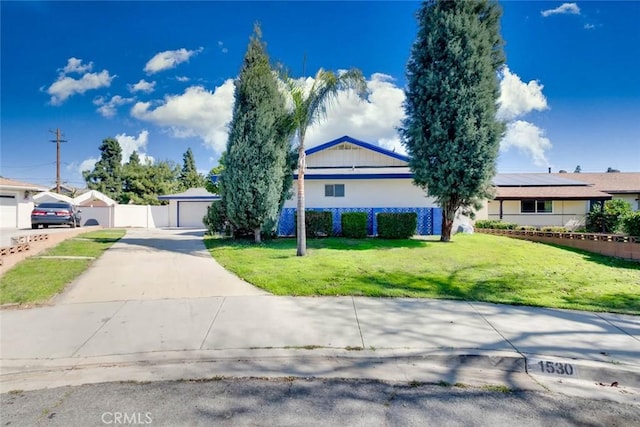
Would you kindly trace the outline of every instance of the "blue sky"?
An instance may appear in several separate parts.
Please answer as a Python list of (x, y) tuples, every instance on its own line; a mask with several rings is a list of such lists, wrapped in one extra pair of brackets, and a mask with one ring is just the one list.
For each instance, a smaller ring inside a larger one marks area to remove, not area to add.
[[(320, 67), (336, 70), (359, 67), (369, 81), (370, 96), (365, 102), (345, 93), (326, 121), (310, 130), (307, 143), (312, 146), (346, 135), (402, 152), (396, 129), (403, 115), (405, 68), (417, 27), (414, 15), (419, 2), (99, 2), (1, 2), (1, 120), (0, 175), (49, 186), (55, 182), (55, 146), (51, 129), (60, 128), (64, 134), (61, 174), (63, 181), (75, 186), (84, 186), (80, 170), (90, 166), (99, 156), (98, 146), (105, 137), (117, 137), (126, 155), (134, 149), (150, 160), (170, 160), (181, 164), (183, 153), (191, 146), (199, 169), (204, 172), (215, 166), (226, 143), (226, 124), (231, 117), (233, 81), (239, 70), (255, 21), (260, 21), (270, 59), (285, 64), (294, 76), (311, 78)], [(502, 35), (506, 42), (507, 67), (502, 74), (501, 116), (508, 124), (498, 163), (499, 172), (544, 172), (549, 167), (571, 171), (579, 164), (583, 171), (601, 172), (611, 167), (626, 171), (640, 171), (640, 30), (640, 2), (539, 2), (513, 1), (503, 3)]]

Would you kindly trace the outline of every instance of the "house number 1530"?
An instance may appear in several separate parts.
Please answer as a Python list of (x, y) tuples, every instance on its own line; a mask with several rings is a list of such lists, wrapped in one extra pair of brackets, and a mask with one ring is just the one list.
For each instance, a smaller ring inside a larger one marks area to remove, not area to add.
[(536, 364), (540, 367), (541, 372), (544, 373), (570, 376), (574, 375), (574, 369), (572, 365), (568, 363), (555, 362), (549, 361), (540, 361)]

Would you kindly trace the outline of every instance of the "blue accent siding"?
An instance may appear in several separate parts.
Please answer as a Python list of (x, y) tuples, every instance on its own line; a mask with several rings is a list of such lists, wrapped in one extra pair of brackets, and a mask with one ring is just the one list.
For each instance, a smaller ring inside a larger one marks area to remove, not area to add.
[[(439, 234), (441, 230), (441, 208), (413, 208), (309, 208), (307, 210), (322, 211), (328, 211), (332, 212), (334, 234), (341, 234), (341, 214), (347, 212), (363, 212), (367, 213), (367, 231), (369, 235), (377, 236), (377, 227), (376, 214), (383, 212), (399, 213), (414, 212), (417, 214), (417, 227), (416, 234), (421, 235), (428, 235)], [(278, 224), (278, 236), (291, 236), (295, 235), (295, 216), (296, 208), (284, 208), (281, 213)]]
[[(348, 180), (382, 179), (412, 179), (413, 175), (410, 173), (403, 173), (369, 174), (342, 174), (339, 173), (335, 174), (305, 174), (305, 180), (337, 179)], [(298, 180), (298, 174), (294, 174), (294, 180)]]

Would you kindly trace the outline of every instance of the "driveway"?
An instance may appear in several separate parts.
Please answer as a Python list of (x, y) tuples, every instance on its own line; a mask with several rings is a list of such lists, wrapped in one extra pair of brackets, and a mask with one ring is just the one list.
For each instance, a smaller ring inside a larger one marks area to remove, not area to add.
[(145, 300), (231, 296), (267, 295), (267, 293), (243, 281), (220, 266), (207, 251), (202, 240), (204, 230), (186, 229), (130, 229), (125, 236), (102, 255), (91, 267), (69, 286), (65, 292), (57, 297), (55, 303), (60, 304), (134, 300)]

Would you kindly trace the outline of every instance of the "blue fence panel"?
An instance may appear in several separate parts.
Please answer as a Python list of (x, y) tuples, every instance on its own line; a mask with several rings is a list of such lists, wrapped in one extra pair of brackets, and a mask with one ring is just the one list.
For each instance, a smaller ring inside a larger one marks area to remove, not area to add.
[[(367, 213), (367, 234), (377, 236), (377, 225), (376, 214), (382, 212), (400, 213), (413, 212), (417, 213), (417, 227), (416, 234), (421, 235), (426, 235), (439, 234), (441, 231), (441, 208), (424, 208), (419, 208), (310, 208), (307, 210), (322, 211), (328, 211), (332, 212), (334, 234), (341, 234), (341, 214), (347, 212), (363, 212)], [(278, 236), (291, 236), (295, 235), (295, 208), (284, 208), (281, 213), (278, 225)]]

